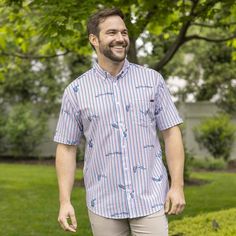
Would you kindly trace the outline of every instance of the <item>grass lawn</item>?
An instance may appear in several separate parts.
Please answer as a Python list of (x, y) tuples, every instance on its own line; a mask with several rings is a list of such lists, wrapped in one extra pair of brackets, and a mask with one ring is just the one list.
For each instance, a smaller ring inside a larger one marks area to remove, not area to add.
[[(70, 235), (70, 233), (63, 232), (60, 228), (57, 222), (58, 206), (58, 195), (56, 175), (54, 167), (41, 165), (9, 164), (0, 164), (0, 236), (57, 236)], [(192, 177), (209, 180), (208, 184), (201, 186), (186, 187), (186, 196), (187, 204), (185, 212), (182, 216), (174, 217), (169, 217), (169, 221), (178, 220), (186, 216), (190, 217), (195, 216), (200, 213), (212, 212), (224, 209), (228, 209), (236, 206), (236, 174), (230, 173), (202, 172), (204, 173), (194, 173)], [(76, 187), (73, 192), (72, 197), (72, 201), (76, 211), (79, 229), (76, 235), (81, 236), (89, 236), (91, 235), (85, 203), (85, 192), (83, 188)], [(77, 178), (82, 178), (82, 170), (77, 170)]]
[[(57, 182), (54, 167), (50, 166), (36, 165), (10, 164), (0, 164), (0, 236), (58, 236), (71, 235), (67, 232), (65, 232), (59, 228), (59, 224), (57, 223), (58, 205), (58, 197)], [(77, 188), (73, 190), (72, 200), (75, 208), (80, 229), (76, 235), (83, 236), (91, 236), (85, 203), (85, 193), (83, 188)], [(83, 172), (79, 171), (78, 170), (77, 177), (81, 177)]]
[(214, 172), (204, 172), (196, 173), (196, 172), (191, 174), (191, 177), (209, 181), (208, 183), (201, 186), (189, 186), (185, 187), (186, 207), (183, 214), (179, 216), (171, 216), (169, 219), (170, 221), (174, 219), (180, 219), (186, 216), (193, 217), (199, 214), (216, 211), (228, 209), (236, 207), (236, 173)]

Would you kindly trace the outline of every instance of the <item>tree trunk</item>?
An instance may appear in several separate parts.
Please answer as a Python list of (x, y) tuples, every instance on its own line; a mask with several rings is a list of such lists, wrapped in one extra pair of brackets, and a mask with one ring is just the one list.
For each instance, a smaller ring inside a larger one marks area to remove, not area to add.
[(128, 59), (130, 62), (138, 64), (137, 52), (136, 47), (136, 39), (134, 37), (130, 36), (129, 38), (130, 40), (130, 47), (127, 55)]

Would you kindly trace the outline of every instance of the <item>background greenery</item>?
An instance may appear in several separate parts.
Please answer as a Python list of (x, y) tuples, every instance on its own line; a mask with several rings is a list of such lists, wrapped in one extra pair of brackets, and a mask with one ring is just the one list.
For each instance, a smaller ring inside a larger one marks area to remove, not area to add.
[[(1, 214), (0, 221), (0, 235), (15, 236), (38, 236), (69, 235), (62, 231), (57, 222), (58, 206), (58, 196), (57, 183), (55, 170), (54, 166), (17, 164), (0, 164), (0, 193), (0, 210)], [(229, 229), (232, 223), (231, 215), (233, 214), (235, 220), (235, 210), (232, 210), (230, 216), (226, 211), (225, 214), (217, 213), (217, 211), (229, 209), (236, 205), (236, 175), (232, 173), (211, 172), (213, 173), (201, 172), (203, 173), (191, 173), (192, 178), (204, 180), (206, 184), (198, 186), (187, 186), (185, 187), (187, 205), (183, 215), (177, 216), (173, 216), (169, 217), (170, 225), (170, 232), (188, 232), (189, 228), (193, 228), (200, 236), (205, 234), (200, 232), (214, 232), (211, 226), (211, 221), (216, 219), (222, 230)], [(85, 193), (84, 188), (79, 185), (79, 181), (82, 177), (82, 170), (78, 169), (76, 175), (76, 180), (74, 189), (72, 195), (72, 201), (75, 208), (79, 227), (77, 235), (86, 236), (92, 235), (90, 229), (85, 202)], [(191, 227), (185, 223), (189, 220), (184, 217), (191, 217), (189, 223), (194, 223)], [(212, 235), (230, 235), (217, 233)], [(211, 211), (212, 215), (204, 215)], [(222, 218), (230, 219), (227, 221)], [(195, 234), (185, 234), (188, 235), (197, 235)], [(199, 214), (204, 217), (198, 217)], [(221, 214), (220, 218), (216, 217)]]
[[(191, 96), (193, 101), (214, 101), (225, 112), (233, 114), (236, 110), (235, 76), (236, 72), (236, 7), (235, 0), (161, 0), (157, 1), (149, 0), (59, 0), (0, 0), (0, 156), (8, 153), (12, 156), (37, 156), (33, 149), (37, 146), (46, 130), (45, 121), (51, 115), (58, 114), (60, 101), (64, 87), (91, 66), (93, 59), (93, 52), (88, 43), (86, 32), (86, 22), (88, 15), (102, 7), (118, 6), (125, 13), (126, 21), (130, 34), (131, 47), (128, 56), (129, 60), (152, 68), (161, 72), (165, 78), (177, 76), (184, 81), (185, 87), (175, 93), (175, 97), (184, 102)], [(69, 235), (60, 229), (57, 222), (58, 204), (58, 193), (55, 170), (50, 166), (13, 164), (0, 164), (0, 235), (14, 236)], [(223, 159), (216, 160), (212, 159), (191, 161), (193, 155), (186, 149), (187, 163), (185, 170), (185, 179), (198, 178), (208, 182), (204, 185), (186, 187), (187, 206), (183, 215), (169, 218), (171, 235), (235, 235), (235, 229), (231, 224), (235, 211), (232, 207), (236, 205), (236, 178), (234, 173), (200, 172), (193, 172), (192, 168), (223, 169), (228, 166)], [(73, 191), (72, 200), (76, 210), (79, 227), (78, 235), (91, 235), (86, 209), (84, 188), (77, 186)], [(77, 180), (82, 178), (82, 170), (77, 171)], [(78, 160), (83, 156), (83, 148), (78, 154)], [(212, 225), (214, 218), (219, 227)], [(217, 212), (225, 209), (230, 211)]]
[(180, 221), (173, 222), (172, 221), (169, 235), (172, 236), (188, 235), (195, 236), (201, 235), (214, 236), (218, 235), (227, 236), (231, 236), (236, 234), (236, 227), (235, 222), (236, 208), (233, 208), (229, 210), (224, 210), (214, 213), (209, 213), (203, 214), (193, 218), (189, 217), (187, 217)]
[(232, 150), (235, 138), (236, 126), (230, 121), (230, 117), (227, 114), (221, 113), (210, 118), (203, 120), (199, 125), (194, 128), (194, 131), (195, 137), (199, 144), (204, 147), (211, 153), (214, 158), (223, 158), (227, 161), (229, 159), (231, 151)]

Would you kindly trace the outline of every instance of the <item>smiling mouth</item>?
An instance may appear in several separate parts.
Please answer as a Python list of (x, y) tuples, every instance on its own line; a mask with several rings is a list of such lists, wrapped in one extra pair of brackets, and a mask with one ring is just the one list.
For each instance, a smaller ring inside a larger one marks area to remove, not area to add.
[(126, 49), (126, 45), (115, 45), (110, 47), (118, 51), (122, 51)]
[(116, 50), (124, 50), (126, 48), (122, 46), (116, 47), (118, 46), (113, 46), (115, 47), (111, 47), (114, 48)]
[(127, 43), (122, 43), (124, 44), (111, 44), (110, 46), (111, 48), (120, 49), (126, 48), (128, 45)]

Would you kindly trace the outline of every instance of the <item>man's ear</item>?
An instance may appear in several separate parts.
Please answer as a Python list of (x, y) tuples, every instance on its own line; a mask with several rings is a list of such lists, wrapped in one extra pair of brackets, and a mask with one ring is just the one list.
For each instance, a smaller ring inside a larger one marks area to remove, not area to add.
[(90, 42), (93, 46), (95, 49), (98, 45), (98, 37), (96, 35), (92, 34), (89, 35), (89, 40)]

